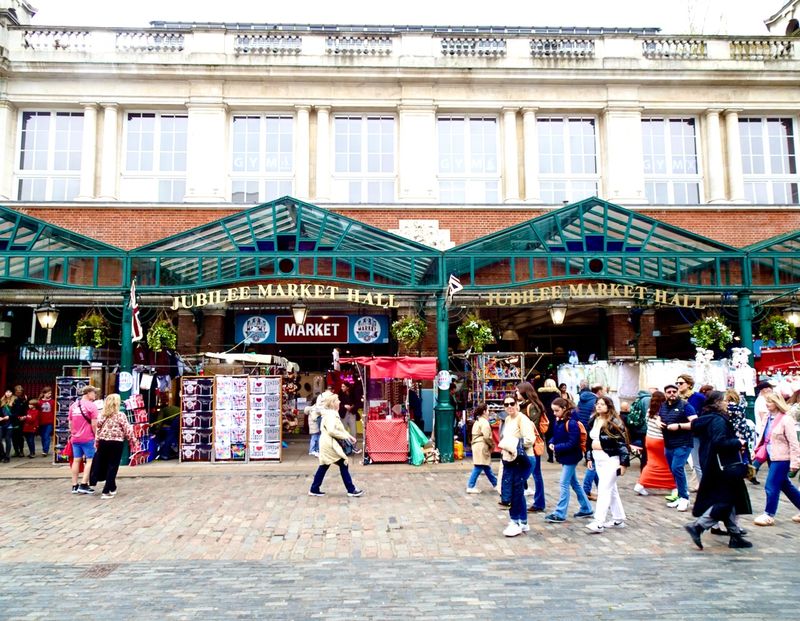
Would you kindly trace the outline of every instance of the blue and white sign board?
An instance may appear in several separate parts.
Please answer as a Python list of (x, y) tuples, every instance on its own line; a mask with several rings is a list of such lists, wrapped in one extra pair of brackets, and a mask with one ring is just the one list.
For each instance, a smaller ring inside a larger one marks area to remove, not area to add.
[(254, 344), (287, 344), (291, 343), (324, 344), (385, 344), (389, 342), (389, 317), (382, 315), (349, 315), (309, 316), (303, 325), (296, 324), (291, 315), (251, 314), (241, 314), (236, 317), (235, 325), (237, 342), (243, 341)]

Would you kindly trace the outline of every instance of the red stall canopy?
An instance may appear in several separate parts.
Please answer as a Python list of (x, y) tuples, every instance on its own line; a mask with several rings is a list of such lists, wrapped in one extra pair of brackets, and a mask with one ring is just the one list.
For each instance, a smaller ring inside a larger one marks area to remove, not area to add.
[(360, 364), (369, 368), (371, 379), (403, 379), (407, 378), (414, 379), (424, 379), (431, 380), (435, 379), (437, 372), (437, 358), (433, 357), (354, 357), (350, 358), (341, 358), (340, 363)]

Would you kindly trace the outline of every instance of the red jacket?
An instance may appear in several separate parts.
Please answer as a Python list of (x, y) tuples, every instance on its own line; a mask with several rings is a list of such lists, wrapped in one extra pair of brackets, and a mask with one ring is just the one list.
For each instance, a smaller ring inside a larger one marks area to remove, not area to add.
[(39, 401), (39, 426), (50, 425), (55, 425), (54, 399), (44, 399)]
[(26, 415), (19, 418), (22, 422), (22, 429), (23, 433), (35, 433), (38, 429), (40, 414), (38, 408), (29, 408)]

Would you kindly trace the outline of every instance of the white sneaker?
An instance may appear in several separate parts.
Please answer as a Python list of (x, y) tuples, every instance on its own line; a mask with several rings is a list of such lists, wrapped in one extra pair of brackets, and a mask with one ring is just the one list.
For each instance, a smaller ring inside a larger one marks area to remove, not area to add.
[(648, 496), (649, 494), (645, 487), (638, 483), (636, 483), (634, 487), (634, 491), (638, 494), (642, 496)]
[(666, 506), (670, 508), (674, 508), (678, 507), (681, 500), (680, 498), (676, 500), (671, 502), (668, 502)]
[(528, 532), (530, 531), (530, 527), (527, 522), (523, 523), (519, 523), (520, 528), (522, 533)]
[(503, 535), (507, 537), (512, 537), (517, 536), (523, 532), (522, 528), (518, 523), (514, 521), (510, 521), (507, 527), (503, 530)]
[(603, 526), (605, 528), (616, 528), (620, 529), (625, 528), (626, 524), (625, 524), (624, 520), (611, 520), (604, 523)]
[(475, 487), (467, 487), (466, 489), (466, 493), (469, 494), (480, 494), (481, 492), (482, 491)]
[(598, 522), (592, 521), (586, 527), (590, 532), (596, 534), (604, 532), (604, 525)]
[(535, 490), (531, 488), (529, 488), (524, 491), (524, 495), (527, 496), (532, 496), (535, 494)]
[(689, 500), (685, 498), (680, 498), (677, 505), (677, 510), (683, 512), (687, 511), (689, 507)]

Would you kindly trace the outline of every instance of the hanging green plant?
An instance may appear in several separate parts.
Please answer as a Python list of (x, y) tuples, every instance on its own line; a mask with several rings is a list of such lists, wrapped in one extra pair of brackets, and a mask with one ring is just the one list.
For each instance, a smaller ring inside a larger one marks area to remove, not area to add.
[(491, 325), (488, 320), (480, 319), (475, 313), (470, 313), (464, 319), (461, 325), (457, 328), (456, 333), (460, 343), (465, 349), (470, 349), (476, 353), (481, 353), (488, 344), (496, 342)]
[(760, 325), (759, 335), (763, 341), (774, 341), (777, 346), (788, 345), (794, 340), (796, 332), (796, 328), (780, 314), (774, 314), (762, 321)]
[(733, 341), (734, 335), (733, 331), (728, 327), (722, 318), (717, 315), (710, 315), (695, 322), (690, 330), (691, 340), (697, 347), (707, 348), (706, 349), (716, 346), (721, 350), (725, 350), (729, 344)]
[(146, 338), (149, 349), (154, 352), (159, 352), (164, 349), (175, 350), (177, 342), (177, 332), (170, 320), (166, 318), (162, 318), (153, 323), (147, 333)]
[(81, 347), (90, 346), (99, 348), (104, 346), (108, 340), (110, 332), (110, 326), (107, 320), (98, 311), (90, 310), (78, 321), (74, 335), (74, 339), (77, 346)]
[(401, 318), (391, 324), (390, 329), (391, 334), (400, 344), (409, 349), (414, 349), (420, 344), (427, 332), (427, 325), (425, 321), (418, 316), (410, 315)]

